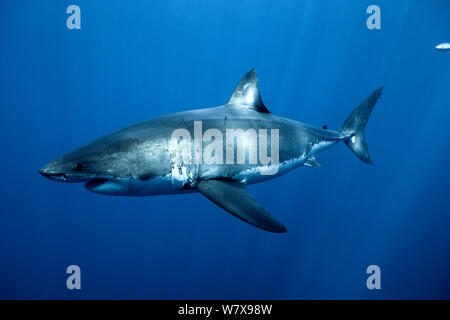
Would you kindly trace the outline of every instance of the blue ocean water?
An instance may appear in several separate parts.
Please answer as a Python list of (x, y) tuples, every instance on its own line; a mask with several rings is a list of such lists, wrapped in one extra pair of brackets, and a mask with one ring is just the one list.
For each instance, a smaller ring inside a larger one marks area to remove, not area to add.
[[(0, 298), (115, 299), (313, 299), (450, 298), (450, 198), (448, 194), (450, 151), (450, 52), (438, 52), (433, 46), (450, 40), (450, 1), (379, 0), (303, 1), (82, 1), (48, 1), (0, 1), (0, 113), (1, 169), (0, 216)], [(342, 143), (318, 156), (323, 168), (302, 167), (277, 179), (249, 187), (250, 194), (288, 227), (288, 234), (270, 234), (243, 223), (198, 194), (152, 197), (111, 197), (90, 193), (80, 184), (59, 184), (43, 178), (37, 172), (44, 164), (96, 138), (133, 123), (164, 114), (201, 107), (210, 107), (225, 104), (243, 73), (256, 67), (264, 103), (275, 114), (319, 126), (338, 129), (349, 113), (375, 89), (384, 85), (383, 97), (378, 101), (366, 130), (373, 166), (360, 162)], [(66, 267), (72, 264), (81, 266), (82, 290), (66, 289)], [(66, 29), (66, 8), (73, 3), (81, 7), (81, 30)], [(366, 289), (366, 268), (373, 264), (381, 267), (381, 290)], [(373, 3), (381, 8), (381, 30), (368, 30), (366, 8)]]

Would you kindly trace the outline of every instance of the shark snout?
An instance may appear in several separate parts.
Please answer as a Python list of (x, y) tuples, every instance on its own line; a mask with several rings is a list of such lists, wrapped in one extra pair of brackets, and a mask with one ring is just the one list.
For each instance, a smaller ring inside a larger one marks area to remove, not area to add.
[(65, 173), (58, 173), (50, 172), (44, 169), (40, 169), (42, 170), (39, 170), (39, 173), (45, 177), (55, 181), (61, 181), (63, 182), (67, 180), (67, 174)]
[(39, 172), (41, 175), (52, 180), (57, 181), (65, 181), (67, 178), (67, 173), (62, 171), (63, 170), (58, 170), (57, 166), (54, 165), (54, 163), (49, 163), (40, 169)]
[(63, 166), (59, 165), (57, 160), (46, 165), (39, 170), (39, 173), (43, 176), (54, 181), (63, 182), (82, 182), (88, 180), (83, 175), (75, 174), (69, 171), (64, 170)]

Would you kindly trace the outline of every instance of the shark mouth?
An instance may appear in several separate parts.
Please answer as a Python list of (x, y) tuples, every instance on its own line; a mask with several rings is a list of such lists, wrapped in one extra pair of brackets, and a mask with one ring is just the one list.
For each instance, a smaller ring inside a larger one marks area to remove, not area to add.
[(82, 176), (72, 175), (64, 173), (57, 173), (49, 172), (42, 170), (38, 172), (45, 177), (51, 180), (58, 182), (70, 182), (68, 183), (74, 182), (72, 183), (82, 182), (86, 181), (86, 178)]

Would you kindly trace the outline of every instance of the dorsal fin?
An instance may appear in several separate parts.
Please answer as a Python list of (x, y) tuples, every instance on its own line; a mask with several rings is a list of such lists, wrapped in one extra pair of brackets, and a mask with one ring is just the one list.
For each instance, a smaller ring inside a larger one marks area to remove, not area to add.
[(265, 106), (262, 100), (261, 95), (258, 88), (258, 81), (256, 75), (256, 70), (252, 69), (244, 75), (236, 87), (231, 97), (228, 102), (228, 104), (235, 104), (240, 105), (245, 108), (253, 109), (259, 112), (270, 113), (270, 112)]

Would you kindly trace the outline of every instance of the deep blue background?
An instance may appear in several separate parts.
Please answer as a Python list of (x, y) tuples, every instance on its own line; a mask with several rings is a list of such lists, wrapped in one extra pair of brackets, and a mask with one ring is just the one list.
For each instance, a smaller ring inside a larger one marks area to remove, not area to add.
[[(330, 1), (52, 1), (0, 1), (0, 136), (1, 145), (0, 264), (0, 298), (268, 298), (272, 299), (325, 298), (450, 298), (450, 220), (449, 171), (450, 151), (450, 52), (437, 52), (433, 46), (450, 39), (450, 1)], [(281, 235), (263, 232), (226, 213), (199, 194), (139, 198), (102, 196), (90, 193), (79, 184), (57, 184), (41, 177), (36, 171), (47, 162), (102, 135), (147, 118), (192, 108), (225, 104), (241, 75), (256, 66), (266, 106), (275, 114), (315, 125), (338, 129), (351, 110), (379, 86), (386, 87), (366, 129), (374, 166), (361, 163), (343, 144), (319, 155), (323, 169), (303, 167), (277, 179), (248, 188), (255, 198), (287, 226), (290, 233)], [(373, 263), (382, 267), (382, 291), (369, 291), (366, 287), (366, 268)], [(82, 290), (67, 291), (65, 268), (72, 263), (82, 268)], [(366, 7), (377, 3), (382, 9), (382, 30), (366, 29)], [(66, 6), (75, 3), (81, 7), (82, 30), (66, 29)]]

